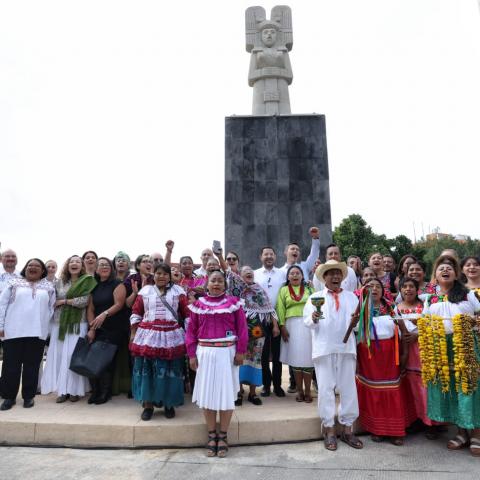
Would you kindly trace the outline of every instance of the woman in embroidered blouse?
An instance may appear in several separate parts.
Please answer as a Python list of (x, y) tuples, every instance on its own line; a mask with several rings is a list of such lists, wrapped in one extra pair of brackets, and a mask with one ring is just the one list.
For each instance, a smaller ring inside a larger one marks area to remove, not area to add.
[[(448, 256), (442, 256), (434, 263), (434, 275), (439, 288), (438, 292), (427, 296), (424, 313), (442, 317), (446, 336), (448, 360), (450, 367), (450, 386), (448, 392), (442, 392), (440, 381), (435, 384), (428, 383), (428, 417), (439, 422), (448, 422), (456, 424), (458, 428), (458, 434), (448, 442), (447, 447), (452, 450), (457, 450), (470, 445), (471, 455), (480, 456), (480, 378), (473, 393), (465, 394), (456, 390), (455, 377), (452, 373), (454, 360), (452, 318), (458, 314), (466, 314), (473, 317), (480, 309), (480, 303), (473, 291), (469, 291), (459, 280), (460, 274), (460, 268), (455, 258)], [(476, 345), (476, 360), (480, 361), (479, 349), (480, 345), (478, 333), (474, 331), (474, 341)], [(469, 440), (467, 430), (472, 430)]]
[[(236, 397), (239, 390), (239, 366), (242, 364), (248, 341), (248, 332), (245, 314), (242, 308), (242, 301), (235, 297), (226, 295), (226, 282), (224, 274), (219, 270), (209, 273), (207, 287), (208, 293), (189, 306), (191, 312), (186, 334), (186, 345), (191, 369), (197, 371), (192, 401), (203, 409), (208, 431), (207, 456), (225, 456), (228, 450), (227, 435)], [(220, 413), (220, 432), (216, 432), (216, 411)]]
[(426, 269), (426, 265), (421, 261), (416, 261), (409, 264), (406, 276), (414, 279), (419, 283), (418, 294), (420, 299), (424, 300), (426, 294), (435, 293), (436, 289), (436, 285), (430, 282), (425, 282)]
[(23, 407), (28, 408), (33, 407), (38, 384), (39, 369), (48, 332), (48, 327), (55, 303), (55, 291), (52, 283), (46, 279), (47, 271), (45, 264), (39, 259), (35, 258), (28, 261), (20, 273), (20, 277), (10, 280), (0, 296), (0, 338), (3, 338), (3, 350), (4, 348), (2, 371), (0, 382), (2, 386), (2, 395), (5, 400), (0, 407), (0, 410), (8, 410), (15, 404), (20, 382), (22, 378), (22, 389)]
[(154, 411), (154, 406), (165, 406), (165, 417), (172, 418), (176, 415), (174, 407), (183, 405), (183, 369), (185, 350), (185, 335), (182, 326), (187, 314), (187, 301), (184, 289), (171, 283), (171, 269), (166, 263), (160, 263), (155, 267), (154, 278), (155, 285), (146, 285), (140, 291), (133, 307), (130, 319), (131, 325), (131, 337), (130, 350), (134, 360), (132, 383), (132, 390), (134, 398), (143, 404), (144, 409), (141, 416), (141, 420), (150, 420)]
[(372, 441), (381, 442), (385, 437), (389, 437), (392, 444), (399, 446), (403, 445), (403, 439), (405, 435), (405, 429), (411, 422), (407, 417), (404, 398), (401, 386), (399, 330), (394, 321), (392, 308), (384, 297), (384, 287), (380, 279), (372, 279), (367, 285), (370, 290), (373, 303), (373, 310), (370, 318), (363, 318), (363, 325), (367, 327), (371, 324), (370, 334), (371, 342), (370, 347), (363, 342), (357, 344), (357, 386), (361, 424), (371, 435)]
[[(438, 435), (439, 429), (435, 422), (432, 422), (427, 415), (427, 391), (422, 381), (421, 374), (421, 364), (419, 352), (417, 321), (422, 315), (423, 309), (423, 303), (418, 293), (421, 289), (417, 280), (404, 276), (400, 281), (399, 287), (401, 297), (400, 302), (395, 308), (395, 315), (402, 319), (408, 332), (404, 337), (404, 343), (405, 351), (401, 353), (406, 355), (405, 361), (400, 362), (405, 366), (405, 375), (402, 381), (402, 387), (405, 394), (407, 417), (410, 419), (414, 419), (420, 428), (427, 426), (426, 435), (428, 439), (435, 439)], [(421, 268), (420, 264), (412, 264), (411, 268), (417, 266)]]
[(77, 374), (69, 369), (71, 357), (79, 337), (84, 337), (89, 329), (86, 317), (86, 309), (89, 299), (89, 294), (97, 283), (93, 277), (85, 274), (85, 268), (81, 257), (74, 255), (67, 259), (55, 287), (56, 293), (56, 299), (54, 315), (51, 323), (50, 334), (50, 342), (41, 384), (41, 394), (57, 393), (57, 403), (64, 403), (68, 398), (73, 402), (78, 401), (80, 396), (84, 396), (89, 387), (88, 378)]
[(287, 282), (280, 290), (277, 299), (276, 309), (282, 338), (280, 357), (280, 361), (292, 367), (295, 378), (297, 392), (296, 401), (312, 403), (311, 385), (313, 370), (311, 332), (305, 325), (303, 319), (303, 309), (309, 297), (313, 292), (312, 288), (305, 284), (302, 268), (294, 265), (287, 270)]

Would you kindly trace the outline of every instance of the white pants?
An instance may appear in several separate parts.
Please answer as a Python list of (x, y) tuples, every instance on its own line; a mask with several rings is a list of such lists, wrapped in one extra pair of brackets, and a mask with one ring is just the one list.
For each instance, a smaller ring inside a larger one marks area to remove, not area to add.
[(335, 389), (340, 393), (340, 401), (338, 411), (338, 417), (339, 421), (342, 425), (351, 426), (359, 415), (359, 411), (356, 384), (355, 380), (356, 364), (356, 357), (352, 354), (330, 354), (328, 355), (319, 357), (314, 360), (314, 365), (317, 379), (318, 389), (318, 405), (319, 415), (325, 427), (333, 427), (335, 423), (336, 400), (335, 399)]

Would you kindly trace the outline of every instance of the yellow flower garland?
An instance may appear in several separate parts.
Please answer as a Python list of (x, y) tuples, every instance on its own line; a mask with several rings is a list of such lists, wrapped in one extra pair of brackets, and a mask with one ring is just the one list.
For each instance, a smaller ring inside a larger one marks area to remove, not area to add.
[(418, 337), (421, 365), (422, 380), (425, 386), (429, 383), (435, 384), (440, 380), (442, 392), (448, 392), (450, 387), (450, 372), (447, 349), (446, 336), (442, 317), (435, 315), (426, 315), (422, 317), (417, 320), (418, 333)]
[(480, 371), (480, 364), (476, 357), (474, 333), (472, 328), (475, 324), (475, 320), (471, 316), (459, 314), (452, 318), (453, 328), (454, 362), (456, 391), (469, 395), (475, 391), (479, 379)]

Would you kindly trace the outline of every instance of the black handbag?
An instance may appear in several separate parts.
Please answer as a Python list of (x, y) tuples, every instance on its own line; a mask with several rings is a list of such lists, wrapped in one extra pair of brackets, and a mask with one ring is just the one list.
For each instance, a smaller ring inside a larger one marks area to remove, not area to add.
[(69, 369), (82, 376), (85, 376), (91, 378), (98, 378), (111, 363), (117, 350), (117, 346), (111, 343), (104, 341), (95, 341), (90, 344), (86, 338), (80, 337), (78, 340), (72, 355)]

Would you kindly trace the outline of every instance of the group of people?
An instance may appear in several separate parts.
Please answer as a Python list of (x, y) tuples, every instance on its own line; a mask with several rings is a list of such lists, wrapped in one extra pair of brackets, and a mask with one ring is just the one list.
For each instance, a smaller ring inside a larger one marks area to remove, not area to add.
[[(431, 281), (427, 281), (425, 263), (408, 254), (400, 260), (397, 270), (393, 257), (374, 251), (364, 269), (360, 257), (352, 256), (343, 263), (339, 247), (333, 243), (326, 248), (325, 261), (320, 262), (319, 228), (311, 227), (311, 254), (302, 262), (299, 244), (291, 243), (285, 247), (286, 263), (276, 268), (277, 255), (273, 248), (265, 245), (259, 253), (261, 268), (241, 267), (238, 253), (229, 250), (225, 256), (218, 244), (201, 252), (201, 266), (195, 270), (192, 256), (182, 256), (177, 265), (171, 262), (174, 241), (166, 242), (166, 254), (139, 255), (133, 263), (125, 252), (119, 252), (112, 260), (90, 251), (69, 257), (57, 277), (56, 262), (30, 258), (20, 272), (16, 270), (17, 258), (14, 250), (3, 251), (0, 275), (0, 336), (3, 341), (3, 360), (0, 390), (3, 400), (0, 411), (14, 407), (21, 379), (23, 407), (32, 408), (37, 389), (43, 394), (56, 393), (56, 402), (77, 401), (89, 392), (88, 404), (105, 404), (115, 393), (124, 392), (142, 404), (141, 420), (150, 421), (156, 408), (164, 408), (165, 418), (172, 418), (188, 392), (203, 411), (208, 430), (207, 455), (225, 457), (228, 451), (228, 430), (233, 410), (242, 404), (247, 387), (247, 401), (258, 407), (267, 396), (286, 397), (282, 385), (282, 363), (290, 367), (289, 391), (298, 402), (313, 402), (312, 388), (318, 390), (318, 412), (325, 430), (324, 448), (337, 450), (335, 415), (343, 427), (339, 439), (355, 449), (364, 447), (352, 430), (357, 417), (374, 442), (388, 439), (395, 445), (402, 445), (408, 431), (424, 429), (428, 438), (435, 438), (448, 422), (458, 426), (458, 434), (447, 443), (450, 450), (469, 446), (472, 454), (480, 457), (480, 395), (477, 383), (467, 394), (457, 389), (453, 374), (447, 394), (440, 381), (424, 384), (417, 321), (429, 315), (442, 317), (445, 331), (444, 354), (453, 370), (455, 361), (452, 320), (458, 314), (471, 315), (477, 367), (480, 363), (477, 315), (480, 310), (480, 257), (467, 257), (460, 262), (454, 251), (444, 251), (434, 264)], [(116, 355), (97, 378), (86, 378), (68, 369), (78, 338), (85, 337), (91, 342), (105, 341), (116, 346)], [(48, 337), (48, 346), (44, 367), (42, 361)]]

